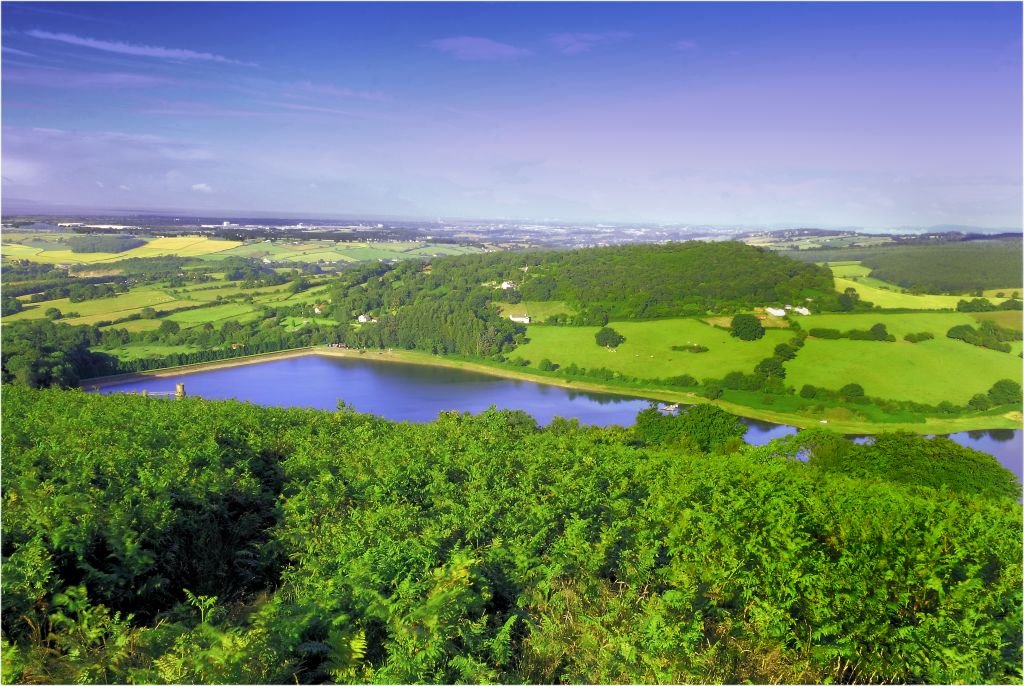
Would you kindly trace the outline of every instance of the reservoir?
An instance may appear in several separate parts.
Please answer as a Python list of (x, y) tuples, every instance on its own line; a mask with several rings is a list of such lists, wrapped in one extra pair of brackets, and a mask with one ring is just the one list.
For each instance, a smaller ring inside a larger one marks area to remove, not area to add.
[[(269, 406), (310, 408), (334, 411), (341, 400), (357, 411), (381, 416), (396, 421), (430, 422), (442, 411), (480, 413), (493, 405), (501, 409), (524, 410), (545, 426), (555, 417), (574, 418), (587, 425), (632, 425), (638, 412), (649, 407), (649, 401), (626, 396), (588, 392), (527, 381), (501, 378), (464, 370), (399, 363), (309, 355), (245, 365), (135, 380), (102, 388), (101, 393), (132, 392), (174, 392), (176, 382), (185, 384), (187, 395), (213, 399), (235, 399)], [(1004, 466), (1022, 477), (1022, 438), (1019, 430), (968, 431), (950, 436), (959, 443), (995, 455)], [(795, 433), (796, 428), (743, 418), (749, 428), (745, 440), (758, 446), (778, 437)]]

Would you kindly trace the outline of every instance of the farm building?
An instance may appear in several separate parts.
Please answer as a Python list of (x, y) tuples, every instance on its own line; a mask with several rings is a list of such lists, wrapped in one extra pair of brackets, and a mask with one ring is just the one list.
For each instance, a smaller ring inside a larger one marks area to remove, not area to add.
[(504, 290), (512, 289), (516, 288), (516, 283), (511, 281), (503, 281), (499, 287)]
[(774, 308), (770, 307), (766, 307), (765, 310), (768, 314), (778, 317), (786, 316), (786, 311), (783, 309)]
[(529, 315), (517, 316), (513, 315), (509, 317), (511, 321), (518, 323), (529, 324), (531, 323), (531, 318)]

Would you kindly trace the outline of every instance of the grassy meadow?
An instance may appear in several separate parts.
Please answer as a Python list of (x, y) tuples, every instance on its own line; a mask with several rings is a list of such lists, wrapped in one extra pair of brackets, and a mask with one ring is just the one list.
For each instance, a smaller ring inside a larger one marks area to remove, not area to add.
[[(861, 281), (855, 281), (850, 279), (835, 277), (835, 284), (836, 290), (841, 292), (848, 288), (852, 288), (856, 290), (862, 300), (873, 303), (875, 306), (888, 309), (900, 308), (907, 309), (944, 309), (955, 310), (957, 304), (964, 296), (937, 295), (927, 294), (918, 295), (902, 292), (895, 285), (884, 288)], [(1002, 301), (999, 299), (993, 299), (994, 304)]]
[(135, 258), (176, 255), (184, 257), (200, 257), (233, 249), (241, 245), (241, 242), (212, 239), (202, 236), (176, 236), (178, 237), (139, 238), (147, 241), (147, 245), (118, 253), (86, 253), (74, 252), (68, 249), (56, 249), (60, 244), (51, 242), (44, 247), (34, 247), (20, 243), (14, 243), (6, 236), (0, 246), (0, 254), (5, 259), (26, 259), (36, 262), (52, 264), (95, 264)]
[(1004, 378), (1021, 379), (1021, 360), (1015, 355), (986, 349), (943, 337), (919, 343), (808, 339), (796, 358), (785, 363), (787, 382), (798, 388), (805, 384), (834, 389), (838, 389), (848, 383), (859, 383), (869, 396), (934, 404), (945, 401), (964, 405), (974, 394), (986, 392), (994, 382)]
[[(915, 400), (931, 404), (946, 401), (963, 404), (977, 393), (984, 393), (996, 381), (1003, 378), (1020, 379), (1021, 363), (1018, 344), (1010, 354), (994, 351), (947, 338), (945, 333), (953, 326), (979, 324), (976, 313), (938, 313), (880, 314), (869, 313), (813, 315), (800, 320), (805, 330), (818, 327), (847, 331), (853, 329), (865, 330), (878, 323), (885, 324), (889, 332), (898, 339), (894, 342), (835, 340), (809, 338), (795, 359), (786, 363), (787, 382), (799, 388), (804, 384), (836, 389), (848, 383), (860, 383), (869, 396), (903, 400)], [(908, 343), (902, 339), (907, 333), (931, 332), (936, 339), (917, 343)], [(1009, 314), (1020, 320), (1020, 312), (997, 312), (999, 323)]]
[(446, 255), (456, 255), (480, 252), (476, 247), (442, 244), (431, 244), (414, 241), (392, 241), (370, 242), (319, 240), (307, 241), (252, 241), (226, 252), (224, 256), (265, 257), (276, 262), (339, 262), (348, 263)]
[[(529, 326), (527, 331), (528, 343), (518, 347), (509, 357), (530, 360), (530, 367), (537, 367), (544, 358), (564, 367), (574, 364), (587, 369), (603, 367), (626, 375), (649, 379), (691, 374), (697, 378), (720, 377), (731, 371), (750, 372), (759, 361), (772, 355), (775, 346), (790, 339), (793, 334), (784, 330), (767, 330), (765, 337), (757, 341), (742, 341), (731, 336), (729, 332), (692, 318), (682, 318), (643, 322), (614, 322), (609, 325), (623, 335), (627, 340), (616, 349), (612, 350), (596, 345), (595, 336), (600, 327), (573, 327)], [(708, 352), (696, 353), (673, 351), (671, 346), (695, 343), (709, 347)]]
[(543, 322), (549, 317), (559, 314), (575, 314), (575, 310), (565, 303), (560, 301), (525, 301), (515, 304), (501, 303), (500, 308), (502, 316), (523, 316), (528, 314), (534, 322)]

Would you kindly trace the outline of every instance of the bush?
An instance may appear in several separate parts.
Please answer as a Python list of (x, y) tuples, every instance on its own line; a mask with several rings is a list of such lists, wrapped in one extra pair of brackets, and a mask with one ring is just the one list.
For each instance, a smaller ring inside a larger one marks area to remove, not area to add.
[(814, 385), (804, 384), (799, 393), (800, 397), (807, 399), (814, 399), (817, 395), (817, 389)]
[(1014, 404), (1020, 404), (1022, 400), (1022, 390), (1021, 386), (1018, 382), (1008, 379), (1003, 379), (995, 383), (988, 392), (988, 397), (993, 405)]
[(679, 376), (673, 377), (666, 379), (666, 383), (669, 385), (687, 387), (695, 387), (700, 385), (697, 379), (691, 375), (687, 374), (684, 374)]
[(701, 353), (706, 352), (710, 349), (705, 346), (693, 343), (685, 345), (675, 345), (670, 347), (674, 351), (681, 351), (695, 353)]
[(855, 383), (850, 383), (839, 389), (839, 394), (842, 399), (848, 402), (864, 402), (866, 399), (863, 387)]
[(991, 402), (986, 394), (975, 394), (968, 403), (968, 407), (977, 411), (985, 411), (991, 407)]
[(808, 333), (811, 337), (823, 339), (838, 339), (842, 337), (842, 335), (840, 331), (836, 329), (826, 328), (811, 328)]
[(907, 342), (914, 343), (922, 342), (922, 341), (934, 339), (934, 335), (929, 332), (921, 332), (919, 333), (911, 333), (907, 334), (904, 338)]
[(544, 358), (539, 362), (538, 368), (542, 371), (556, 371), (559, 367), (559, 365), (551, 362), (548, 358)]

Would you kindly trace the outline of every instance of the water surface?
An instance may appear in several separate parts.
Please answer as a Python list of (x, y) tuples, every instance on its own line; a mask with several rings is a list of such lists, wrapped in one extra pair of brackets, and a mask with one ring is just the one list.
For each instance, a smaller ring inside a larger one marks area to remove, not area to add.
[[(226, 368), (191, 372), (169, 377), (151, 377), (103, 388), (100, 392), (173, 392), (176, 383), (185, 382), (186, 393), (210, 399), (238, 399), (262, 405), (336, 410), (340, 400), (357, 410), (397, 421), (430, 422), (442, 411), (481, 412), (491, 407), (526, 411), (544, 426), (557, 416), (578, 419), (582, 424), (631, 426), (638, 412), (649, 407), (649, 401), (626, 396), (582, 391), (456, 369), (362, 359), (335, 358), (312, 355)], [(1022, 432), (1016, 430), (966, 431), (950, 435), (956, 442), (994, 455), (1006, 467), (1022, 478)], [(760, 446), (775, 438), (796, 433), (794, 427), (743, 418), (749, 429), (746, 442)]]

